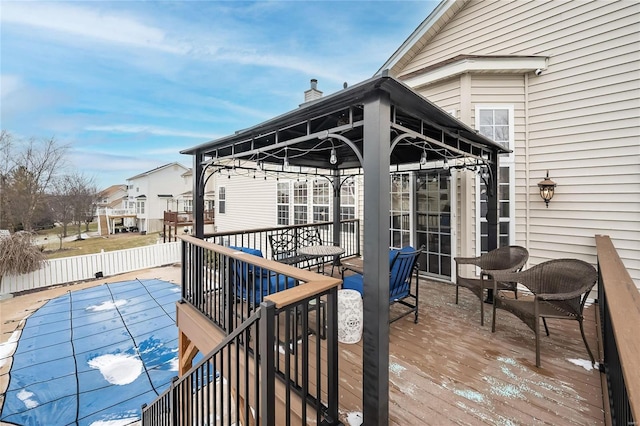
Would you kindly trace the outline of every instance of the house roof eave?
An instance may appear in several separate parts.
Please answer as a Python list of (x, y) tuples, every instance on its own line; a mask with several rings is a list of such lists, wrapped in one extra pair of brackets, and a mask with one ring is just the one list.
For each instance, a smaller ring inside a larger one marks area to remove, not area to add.
[(424, 45), (453, 17), (469, 0), (442, 0), (432, 11), (426, 18), (379, 69), (374, 75), (379, 75), (385, 70), (392, 70), (394, 76), (398, 67), (408, 62), (416, 56)]

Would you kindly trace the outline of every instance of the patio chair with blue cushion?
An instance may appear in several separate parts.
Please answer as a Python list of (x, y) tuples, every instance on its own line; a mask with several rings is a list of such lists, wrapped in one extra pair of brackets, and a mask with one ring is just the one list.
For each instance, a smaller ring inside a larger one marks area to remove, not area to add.
[[(237, 298), (247, 301), (250, 305), (255, 306), (261, 303), (264, 296), (291, 288), (295, 286), (296, 282), (294, 278), (287, 277), (264, 268), (247, 263), (236, 259), (232, 259), (233, 265), (231, 269), (233, 274), (232, 283), (234, 283), (234, 291)], [(262, 258), (263, 256), (261, 250), (245, 247), (239, 247), (231, 246), (228, 248)]]
[[(411, 309), (402, 312), (402, 314), (390, 320), (391, 323), (411, 313), (415, 313), (415, 318), (414, 322), (418, 323), (419, 285), (419, 269), (417, 259), (422, 251), (423, 247), (417, 250), (409, 245), (399, 250), (395, 249), (390, 250), (389, 254), (390, 270), (389, 281), (389, 301), (390, 305), (396, 303), (401, 304)], [(343, 269), (343, 289), (353, 289), (363, 294), (363, 278), (362, 271), (349, 266)], [(415, 293), (412, 292), (412, 273), (415, 273)], [(348, 270), (354, 271), (358, 273), (345, 277), (344, 272)]]

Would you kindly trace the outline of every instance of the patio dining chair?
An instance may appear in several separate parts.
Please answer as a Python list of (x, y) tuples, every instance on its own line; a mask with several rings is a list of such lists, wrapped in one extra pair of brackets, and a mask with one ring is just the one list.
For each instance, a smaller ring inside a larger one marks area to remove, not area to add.
[[(527, 261), (529, 256), (527, 249), (520, 246), (505, 246), (496, 249), (477, 257), (455, 257), (456, 267), (456, 294), (455, 303), (458, 304), (459, 300), (459, 287), (461, 286), (470, 290), (480, 299), (481, 325), (484, 326), (484, 291), (494, 288), (486, 271), (491, 270), (497, 270), (516, 271), (521, 270)], [(461, 265), (474, 265), (481, 269), (479, 278), (473, 277), (463, 277), (461, 273)], [(500, 281), (497, 286), (502, 290), (506, 290), (513, 291), (517, 300), (517, 283), (505, 281)]]
[[(390, 266), (389, 283), (389, 304), (399, 303), (409, 308), (396, 317), (390, 320), (391, 323), (413, 312), (415, 315), (414, 323), (418, 323), (419, 292), (419, 266), (417, 260), (424, 247), (417, 249), (407, 246), (399, 250), (395, 249), (390, 250), (389, 255)], [(347, 266), (342, 269), (343, 289), (350, 289), (357, 290), (363, 296), (363, 279), (362, 270), (351, 266)], [(412, 292), (413, 273), (415, 273), (415, 292)], [(349, 270), (357, 273), (345, 277), (344, 273)]]
[(289, 265), (296, 266), (303, 264), (310, 268), (312, 261), (323, 256), (311, 256), (298, 253), (299, 248), (302, 247), (317, 245), (322, 245), (322, 240), (318, 228), (313, 227), (311, 228), (286, 228), (268, 236), (273, 260)]
[[(496, 309), (501, 308), (515, 315), (534, 331), (536, 343), (536, 366), (540, 368), (540, 336), (539, 323), (541, 318), (548, 337), (549, 333), (546, 318), (575, 320), (579, 322), (581, 334), (592, 364), (596, 363), (594, 357), (585, 337), (583, 322), (583, 311), (587, 297), (597, 280), (597, 273), (594, 267), (586, 262), (576, 259), (558, 259), (541, 263), (523, 272), (487, 271), (493, 277), (495, 294), (493, 308), (493, 319), (492, 332), (496, 330)], [(507, 281), (520, 283), (532, 292), (533, 298), (512, 299), (504, 297), (499, 286), (495, 285), (499, 281)]]

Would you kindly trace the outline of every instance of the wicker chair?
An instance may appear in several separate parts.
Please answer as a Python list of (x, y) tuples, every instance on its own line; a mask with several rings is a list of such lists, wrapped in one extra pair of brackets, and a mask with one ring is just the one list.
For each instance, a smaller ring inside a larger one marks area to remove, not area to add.
[(597, 280), (597, 272), (593, 266), (583, 261), (575, 259), (559, 259), (542, 263), (522, 272), (488, 271), (496, 282), (501, 281), (512, 281), (525, 285), (535, 297), (517, 300), (506, 298), (497, 292), (501, 291), (498, 285), (494, 286), (495, 295), (493, 307), (493, 322), (492, 331), (495, 332), (496, 322), (496, 309), (501, 308), (507, 310), (518, 317), (534, 331), (536, 340), (536, 366), (540, 368), (540, 340), (539, 321), (541, 317), (548, 337), (549, 332), (546, 322), (546, 318), (578, 320), (583, 340), (593, 365), (595, 361), (586, 339), (583, 326), (583, 310), (587, 297)]
[[(485, 271), (492, 270), (503, 270), (511, 272), (520, 270), (524, 266), (528, 259), (529, 255), (528, 251), (524, 247), (516, 246), (505, 246), (491, 251), (478, 257), (456, 257), (456, 305), (459, 301), (459, 287), (461, 286), (469, 289), (480, 299), (481, 321), (481, 325), (484, 325), (484, 305), (483, 301), (485, 288), (488, 290), (493, 288), (490, 278)], [(481, 268), (481, 273), (479, 278), (469, 278), (461, 276), (461, 265), (474, 265)], [(517, 299), (517, 284), (512, 282), (498, 282), (498, 287), (502, 290), (509, 290), (514, 292)]]

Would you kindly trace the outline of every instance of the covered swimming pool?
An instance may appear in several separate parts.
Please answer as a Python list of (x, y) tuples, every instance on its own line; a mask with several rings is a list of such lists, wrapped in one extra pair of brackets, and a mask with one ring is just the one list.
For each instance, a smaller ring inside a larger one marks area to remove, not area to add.
[(66, 425), (117, 426), (126, 425), (139, 420), (141, 404), (151, 402), (170, 385), (172, 378), (177, 375), (177, 328), (175, 324), (175, 303), (180, 299), (180, 287), (162, 280), (135, 280), (108, 284), (65, 294), (49, 301), (28, 318), (17, 343), (10, 372), (9, 384), (0, 415), (0, 421), (20, 425)]

